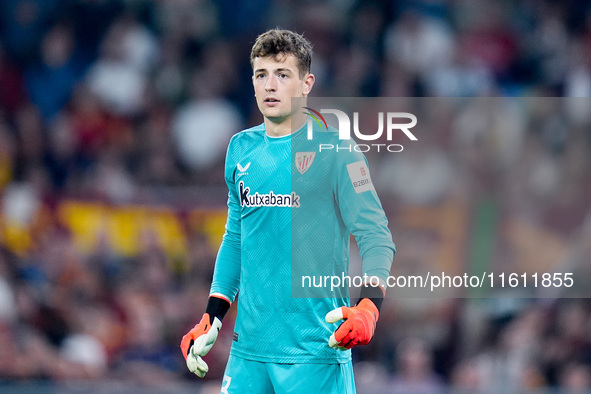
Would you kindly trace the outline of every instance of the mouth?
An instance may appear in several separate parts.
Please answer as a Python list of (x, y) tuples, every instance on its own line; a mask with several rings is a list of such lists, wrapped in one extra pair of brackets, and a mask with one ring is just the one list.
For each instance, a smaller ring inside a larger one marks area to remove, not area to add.
[(264, 102), (267, 103), (271, 104), (273, 103), (277, 103), (281, 101), (273, 97), (267, 97), (269, 98), (265, 98)]

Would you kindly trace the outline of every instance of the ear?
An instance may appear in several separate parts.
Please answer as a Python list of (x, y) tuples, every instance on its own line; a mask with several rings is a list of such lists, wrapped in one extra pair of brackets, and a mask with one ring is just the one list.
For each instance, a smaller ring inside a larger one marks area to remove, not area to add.
[(310, 92), (311, 91), (315, 81), (315, 77), (313, 74), (309, 73), (304, 77), (303, 82), (304, 83), (303, 90), (303, 96), (307, 96)]

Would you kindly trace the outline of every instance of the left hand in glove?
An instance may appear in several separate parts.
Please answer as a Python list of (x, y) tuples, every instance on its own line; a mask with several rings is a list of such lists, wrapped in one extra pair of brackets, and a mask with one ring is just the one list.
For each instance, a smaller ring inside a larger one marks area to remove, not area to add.
[(325, 319), (327, 323), (335, 323), (342, 319), (346, 319), (331, 336), (329, 340), (329, 346), (336, 349), (337, 348), (342, 350), (351, 348), (358, 345), (365, 345), (369, 343), (373, 337), (379, 314), (378, 308), (370, 299), (364, 298), (354, 307), (340, 307), (327, 313)]

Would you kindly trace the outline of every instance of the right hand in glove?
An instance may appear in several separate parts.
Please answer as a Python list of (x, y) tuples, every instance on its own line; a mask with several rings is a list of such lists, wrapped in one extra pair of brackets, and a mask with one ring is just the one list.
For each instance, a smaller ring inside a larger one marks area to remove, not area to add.
[(203, 378), (208, 371), (208, 366), (202, 358), (208, 353), (217, 339), (218, 333), (222, 326), (221, 322), (216, 316), (212, 320), (209, 314), (205, 313), (200, 322), (191, 329), (187, 334), (183, 336), (180, 347), (186, 360), (186, 364), (189, 370), (201, 378)]

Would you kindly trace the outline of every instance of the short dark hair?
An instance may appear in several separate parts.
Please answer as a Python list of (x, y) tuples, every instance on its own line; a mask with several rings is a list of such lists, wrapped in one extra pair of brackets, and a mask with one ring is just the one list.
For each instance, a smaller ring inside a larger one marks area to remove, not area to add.
[(277, 28), (269, 30), (258, 36), (252, 48), (250, 57), (251, 65), (252, 66), (256, 57), (262, 57), (271, 56), (276, 57), (282, 54), (286, 55), (291, 54), (295, 56), (297, 60), (300, 78), (310, 71), (312, 55), (312, 46), (309, 41), (305, 39), (302, 35), (292, 31)]

